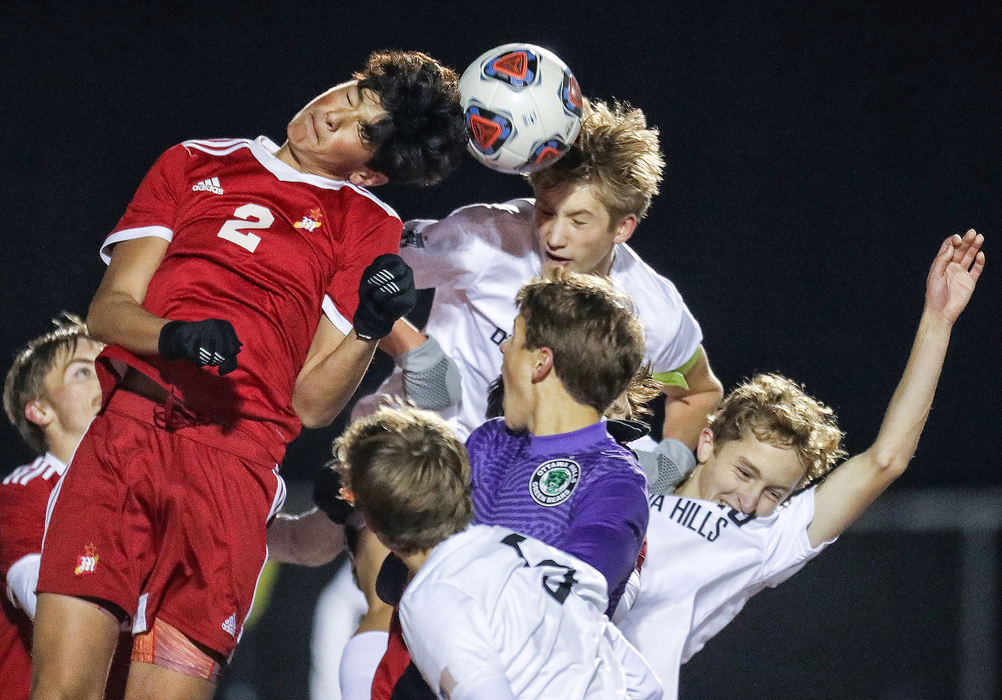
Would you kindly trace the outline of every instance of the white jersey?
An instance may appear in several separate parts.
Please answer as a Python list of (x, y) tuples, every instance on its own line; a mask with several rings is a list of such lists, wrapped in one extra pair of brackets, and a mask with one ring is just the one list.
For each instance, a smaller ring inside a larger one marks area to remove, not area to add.
[[(462, 397), (459, 405), (440, 412), (452, 423), (462, 438), (485, 421), (488, 384), (499, 376), (502, 360), (500, 345), (513, 331), (516, 293), (524, 283), (542, 272), (542, 258), (533, 226), (533, 199), (518, 199), (502, 204), (476, 204), (458, 209), (441, 221), (423, 220), (406, 223), (400, 254), (414, 270), (416, 287), (437, 289), (425, 331), (436, 338), (445, 352), (457, 363), (462, 380)], [(632, 297), (647, 335), (647, 356), (655, 374), (672, 372), (688, 362), (703, 341), (700, 328), (673, 284), (644, 263), (627, 244), (617, 245), (610, 277), (615, 286)], [(399, 393), (397, 380), (380, 390), (385, 393)]]
[(665, 697), (676, 697), (679, 667), (696, 653), (738, 614), (749, 598), (767, 587), (774, 587), (791, 577), (831, 542), (812, 548), (806, 531), (814, 516), (814, 488), (794, 497), (768, 517), (757, 518), (708, 501), (668, 495), (652, 495), (646, 557), (639, 575), (639, 587), (632, 607), (621, 621), (619, 609), (616, 615), (621, 630), (649, 662), (664, 684)]
[(517, 698), (661, 698), (660, 686), (641, 657), (602, 612), (608, 603), (605, 578), (590, 565), (554, 548), (501, 527), (473, 526), (437, 545), (407, 587), (400, 604), (400, 622), (411, 657), (434, 692), (453, 699), (477, 697), (478, 688), (508, 686)]

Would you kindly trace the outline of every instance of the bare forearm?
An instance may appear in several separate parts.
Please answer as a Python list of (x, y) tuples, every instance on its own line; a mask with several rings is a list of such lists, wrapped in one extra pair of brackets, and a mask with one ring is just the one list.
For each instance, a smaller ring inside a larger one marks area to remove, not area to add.
[(359, 339), (353, 331), (330, 352), (318, 359), (309, 367), (303, 370), (297, 380), (292, 401), (294, 409), (305, 427), (314, 428), (329, 425), (346, 406), (368, 368), (376, 347), (376, 342)]
[(873, 459), (880, 467), (898, 473), (903, 472), (915, 451), (918, 441), (927, 419), (945, 358), (953, 326), (940, 315), (926, 311), (922, 317), (906, 368), (890, 402), (874, 444), (868, 451)]
[(695, 449), (700, 431), (706, 426), (708, 416), (715, 410), (722, 396), (722, 388), (715, 388), (674, 398), (667, 396), (665, 410), (665, 419), (663, 427), (663, 437), (679, 440), (691, 449)]
[(167, 321), (148, 312), (143, 307), (149, 283), (158, 268), (168, 246), (168, 241), (159, 238), (146, 237), (118, 243), (113, 249), (110, 263), (89, 308), (87, 321), (90, 334), (105, 343), (116, 344), (138, 354), (157, 354), (160, 331)]
[(158, 342), (160, 331), (167, 321), (148, 312), (128, 294), (123, 292), (98, 290), (89, 308), (87, 319), (88, 328), (91, 335), (104, 343), (118, 345), (138, 354), (156, 354), (158, 350)]
[(405, 318), (401, 318), (394, 323), (391, 333), (379, 341), (379, 348), (388, 354), (395, 358), (419, 347), (425, 342), (426, 336)]

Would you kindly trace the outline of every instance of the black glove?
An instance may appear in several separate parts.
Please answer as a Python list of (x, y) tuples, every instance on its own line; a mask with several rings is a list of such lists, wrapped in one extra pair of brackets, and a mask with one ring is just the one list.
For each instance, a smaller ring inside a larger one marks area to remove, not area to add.
[(237, 368), (237, 356), (242, 346), (231, 323), (221, 319), (207, 319), (200, 321), (191, 322), (181, 321), (170, 321), (161, 329), (158, 345), (160, 355), (169, 360), (186, 359), (200, 366), (218, 366), (220, 376), (231, 372)]
[(343, 525), (354, 512), (354, 507), (341, 497), (340, 493), (342, 485), (341, 474), (333, 467), (333, 463), (328, 463), (316, 470), (314, 477), (313, 499), (315, 503), (333, 522)]
[(356, 335), (365, 340), (380, 339), (389, 334), (394, 322), (413, 308), (417, 298), (411, 268), (396, 254), (384, 254), (376, 258), (364, 271), (359, 286), (359, 304), (354, 316), (353, 323)]

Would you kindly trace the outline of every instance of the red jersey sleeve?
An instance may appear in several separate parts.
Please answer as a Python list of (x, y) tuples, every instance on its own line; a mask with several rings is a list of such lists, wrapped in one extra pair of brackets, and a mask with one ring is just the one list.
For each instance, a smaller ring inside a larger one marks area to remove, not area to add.
[(347, 319), (351, 320), (358, 305), (358, 289), (363, 271), (381, 254), (398, 253), (402, 231), (402, 221), (371, 200), (366, 200), (363, 206), (355, 208), (346, 216), (345, 223), (349, 232), (348, 239), (351, 243), (347, 248), (342, 263), (326, 291), (339, 313)]
[(110, 249), (116, 242), (148, 236), (157, 236), (171, 241), (179, 209), (180, 195), (176, 188), (186, 181), (184, 174), (190, 157), (184, 145), (178, 144), (162, 154), (147, 173), (120, 220), (101, 248), (101, 254), (107, 263), (110, 259)]

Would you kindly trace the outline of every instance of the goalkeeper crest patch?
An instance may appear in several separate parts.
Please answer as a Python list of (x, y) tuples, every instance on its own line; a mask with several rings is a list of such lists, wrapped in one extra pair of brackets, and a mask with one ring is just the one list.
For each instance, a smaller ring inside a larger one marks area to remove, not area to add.
[(575, 461), (568, 459), (553, 459), (540, 464), (534, 471), (530, 478), (529, 487), (530, 494), (534, 501), (543, 507), (551, 507), (559, 505), (565, 502), (570, 498), (580, 479), (580, 465)]

